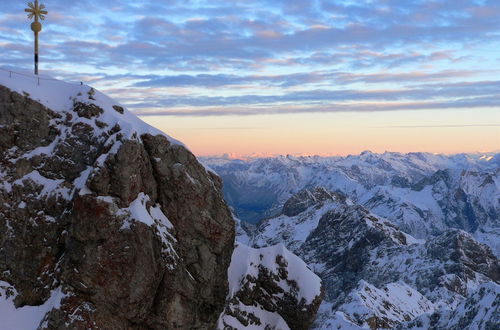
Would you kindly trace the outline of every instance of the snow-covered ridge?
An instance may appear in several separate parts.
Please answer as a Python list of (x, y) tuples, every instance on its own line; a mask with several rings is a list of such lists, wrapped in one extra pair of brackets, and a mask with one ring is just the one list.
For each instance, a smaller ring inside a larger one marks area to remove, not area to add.
[(309, 269), (305, 263), (281, 244), (259, 249), (251, 248), (240, 243), (236, 243), (228, 273), (229, 285), (228, 304), (219, 319), (218, 329), (245, 329), (249, 330), (270, 329), (284, 330), (295, 329), (306, 330), (311, 325), (322, 298), (321, 279)]
[(200, 158), (206, 162), (218, 167), (230, 164), (245, 164), (249, 165), (257, 163), (261, 164), (272, 161), (288, 165), (299, 164), (322, 165), (337, 165), (347, 167), (354, 165), (384, 165), (392, 167), (396, 170), (407, 170), (409, 166), (418, 169), (426, 169), (432, 171), (442, 168), (453, 168), (472, 169), (485, 166), (494, 166), (500, 162), (500, 151), (492, 152), (463, 153), (451, 154), (444, 154), (424, 152), (409, 152), (407, 153), (395, 152), (374, 153), (369, 151), (365, 151), (359, 154), (355, 154), (344, 156), (324, 156), (314, 155), (308, 156), (280, 155), (265, 157), (245, 157), (205, 156)]
[[(247, 275), (257, 278), (259, 271), (259, 266), (263, 267), (275, 274), (278, 274), (280, 266), (277, 262), (277, 259), (280, 255), (287, 262), (288, 280), (295, 282), (300, 289), (297, 296), (298, 301), (304, 299), (306, 304), (310, 304), (321, 292), (321, 281), (319, 277), (310, 271), (304, 261), (292, 253), (282, 244), (259, 249), (255, 249), (238, 243), (233, 254), (233, 259), (236, 261), (232, 263), (228, 272), (230, 287), (229, 295), (234, 295)], [(286, 281), (281, 281), (277, 283), (287, 292), (291, 291)]]
[[(88, 104), (93, 104), (103, 109), (104, 113), (100, 114), (99, 121), (104, 123), (111, 127), (119, 125), (124, 138), (129, 139), (135, 134), (142, 135), (142, 134), (161, 135), (166, 136), (171, 143), (183, 145), (182, 143), (172, 138), (163, 132), (147, 124), (118, 102), (89, 86), (81, 84), (68, 83), (48, 77), (42, 77), (39, 82), (37, 75), (8, 73), (8, 71), (0, 70), (0, 85), (4, 86), (22, 95), (27, 96), (54, 111), (59, 112), (63, 112), (72, 111), (74, 106), (75, 102), (82, 102)], [(85, 120), (85, 118), (79, 118), (92, 126), (97, 131), (102, 130), (91, 120)]]

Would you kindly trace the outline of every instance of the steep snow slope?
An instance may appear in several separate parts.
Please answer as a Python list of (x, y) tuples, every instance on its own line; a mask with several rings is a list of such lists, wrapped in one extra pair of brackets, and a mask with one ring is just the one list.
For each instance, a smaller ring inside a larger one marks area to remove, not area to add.
[(228, 305), (219, 320), (219, 329), (275, 329), (279, 330), (296, 329), (309, 329), (322, 299), (321, 281), (318, 276), (313, 273), (301, 259), (289, 251), (281, 244), (270, 247), (254, 249), (237, 242), (228, 272), (229, 286)]
[(437, 311), (431, 314), (424, 314), (415, 320), (399, 325), (400, 329), (445, 329), (455, 330), (468, 329), (497, 329), (500, 324), (500, 286), (495, 283), (484, 283), (477, 288), (467, 299), (463, 301), (452, 311)]

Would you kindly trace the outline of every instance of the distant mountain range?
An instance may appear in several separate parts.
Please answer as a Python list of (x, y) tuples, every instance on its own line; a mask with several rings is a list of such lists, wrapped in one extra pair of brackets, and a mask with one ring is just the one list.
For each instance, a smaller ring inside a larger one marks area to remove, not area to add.
[(376, 154), (367, 151), (355, 156), (339, 157), (303, 157), (283, 156), (272, 158), (260, 158), (241, 160), (221, 157), (211, 158), (201, 158), (202, 162), (219, 174), (224, 182), (224, 195), (237, 216), (244, 221), (255, 223), (262, 219), (279, 214), (285, 201), (294, 194), (305, 188), (323, 187), (330, 191), (340, 192), (377, 215), (386, 218), (401, 228), (401, 230), (417, 238), (425, 238), (435, 236), (450, 228), (462, 229), (470, 233), (480, 241), (490, 244), (497, 256), (500, 250), (500, 244), (498, 239), (500, 223), (500, 154), (490, 153), (478, 154), (439, 155), (427, 153), (390, 153)]

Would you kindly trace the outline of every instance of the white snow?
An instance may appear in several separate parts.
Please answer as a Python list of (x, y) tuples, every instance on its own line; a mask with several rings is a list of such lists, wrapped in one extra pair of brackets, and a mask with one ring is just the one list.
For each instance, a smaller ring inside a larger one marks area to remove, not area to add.
[(318, 318), (315, 324), (314, 328), (323, 330), (332, 329), (370, 329), (370, 326), (364, 320), (374, 317), (387, 320), (394, 325), (400, 323), (417, 318), (425, 314), (432, 314), (436, 308), (434, 304), (419, 292), (404, 283), (390, 283), (380, 289), (369, 283), (362, 280), (356, 289), (350, 292), (345, 303), (335, 309), (332, 309), (332, 303), (325, 301), (320, 308)]
[(354, 320), (350, 319), (345, 313), (339, 311), (335, 312), (332, 312), (333, 304), (324, 301), (320, 307), (318, 314), (318, 317), (312, 329), (323, 330), (330, 330), (335, 329), (350, 330), (369, 329), (369, 327), (364, 326), (364, 327), (356, 325)]
[[(121, 230), (129, 229), (134, 222), (141, 222), (156, 229), (158, 237), (160, 237), (164, 247), (163, 252), (167, 255), (177, 258), (178, 256), (173, 245), (176, 241), (175, 237), (170, 232), (174, 227), (167, 217), (162, 211), (159, 204), (157, 204), (148, 208), (147, 204), (151, 202), (149, 196), (141, 192), (135, 200), (126, 208), (119, 209), (116, 213), (119, 216), (124, 216), (125, 218)], [(171, 268), (176, 265), (167, 265)]]
[(365, 313), (368, 315), (374, 314), (380, 317), (384, 316), (396, 321), (405, 321), (405, 315), (411, 319), (425, 313), (431, 313), (434, 309), (434, 304), (417, 291), (404, 283), (389, 283), (384, 288), (380, 289), (364, 281), (361, 281), (357, 290), (350, 294), (350, 298), (348, 303), (343, 305), (340, 310), (350, 314), (356, 312), (359, 314)]
[(155, 206), (150, 208), (150, 214), (152, 219), (157, 220), (154, 222), (158, 221), (164, 225), (167, 229), (173, 229), (173, 225), (172, 224), (161, 210), (160, 206), (158, 204)]
[[(468, 202), (485, 211), (476, 219), (481, 228), (498, 228), (498, 217), (494, 216), (500, 212), (500, 171), (498, 162), (488, 161), (492, 154), (475, 154), (441, 155), (426, 153), (414, 153), (404, 154), (387, 152), (382, 154), (363, 152), (362, 154), (343, 157), (290, 157), (256, 158), (246, 160), (208, 157), (201, 159), (226, 180), (230, 181), (233, 190), (238, 191), (233, 199), (246, 201), (247, 196), (270, 196), (267, 200), (276, 201), (269, 207), (263, 206), (264, 210), (278, 210), (290, 196), (305, 188), (323, 187), (331, 191), (339, 191), (377, 215), (388, 219), (403, 231), (419, 239), (425, 239), (453, 227), (460, 226), (459, 222), (453, 225), (453, 214), (449, 205), (454, 202), (454, 193), (462, 188), (468, 195)], [(450, 176), (450, 182), (427, 180), (419, 189), (416, 184), (430, 178), (439, 170), (446, 170), (446, 174)], [(484, 237), (483, 242), (489, 243), (495, 238), (490, 235), (477, 235), (478, 239)], [(492, 245), (496, 254), (500, 254), (497, 243)], [(239, 205), (235, 203), (234, 207), (237, 215)]]
[(319, 221), (324, 214), (330, 210), (334, 209), (338, 206), (338, 202), (327, 202), (317, 210), (315, 205), (311, 206), (309, 209), (294, 217), (290, 217), (283, 215), (264, 221), (259, 228), (259, 232), (257, 234), (252, 240), (252, 245), (262, 247), (274, 244), (283, 243), (287, 245), (289, 249), (294, 250), (304, 243), (307, 237), (318, 225)]
[(233, 218), (235, 222), (235, 226), (236, 232), (235, 231), (236, 237), (236, 241), (241, 243), (245, 245), (250, 245), (251, 238), (247, 232), (243, 229), (241, 223), (242, 221), (236, 217), (233, 216)]
[(238, 242), (233, 252), (230, 266), (228, 270), (229, 290), (227, 299), (230, 303), (231, 308), (252, 313), (260, 319), (264, 324), (259, 327), (252, 325), (245, 327), (235, 318), (223, 312), (220, 316), (218, 324), (218, 329), (224, 329), (223, 322), (238, 329), (262, 329), (267, 325), (271, 328), (282, 330), (288, 330), (289, 328), (286, 323), (278, 313), (271, 313), (265, 310), (259, 305), (247, 306), (239, 301), (235, 305), (231, 299), (235, 295), (248, 280), (247, 276), (254, 278), (258, 278), (259, 268), (264, 268), (276, 276), (275, 282), (286, 292), (293, 292), (286, 281), (280, 278), (278, 270), (280, 267), (277, 263), (277, 259), (280, 255), (286, 263), (287, 280), (296, 282), (298, 289), (296, 293), (296, 297), (299, 301), (304, 300), (306, 304), (310, 304), (321, 292), (321, 281), (319, 277), (311, 271), (301, 259), (286, 249), (282, 243), (275, 246), (257, 249), (252, 248)]
[[(156, 205), (147, 209), (147, 204), (150, 200), (149, 196), (142, 192), (141, 192), (134, 201), (130, 203), (129, 207), (120, 209), (117, 213), (117, 215), (127, 215), (130, 221), (138, 221), (150, 226), (160, 223), (168, 229), (172, 229), (173, 227), (172, 223), (168, 219), (161, 210), (159, 205)], [(131, 224), (125, 225), (123, 226), (128, 226)]]
[(59, 309), (61, 305), (61, 301), (67, 296), (59, 288), (52, 291), (50, 298), (43, 304), (39, 306), (25, 306), (18, 308), (16, 308), (13, 301), (17, 295), (17, 291), (8, 283), (0, 280), (0, 330), (33, 330), (38, 328), (46, 313), (53, 309)]
[(34, 184), (42, 186), (42, 190), (38, 193), (38, 197), (54, 196), (59, 196), (69, 200), (71, 196), (71, 189), (62, 185), (66, 182), (62, 179), (54, 180), (56, 179), (50, 179), (42, 176), (36, 169), (20, 178), (12, 183), (13, 186), (23, 186), (31, 181)]
[[(96, 90), (92, 96), (95, 100), (89, 98), (92, 88), (86, 85), (73, 84), (54, 79), (50, 77), (40, 76), (40, 83), (38, 84), (38, 76), (32, 75), (24, 75), (13, 74), (10, 77), (8, 72), (0, 70), (0, 84), (22, 95), (26, 95), (52, 110), (58, 112), (62, 112), (67, 111), (72, 112), (74, 101), (95, 104), (103, 109), (104, 113), (99, 116), (98, 120), (108, 125), (109, 129), (117, 124), (121, 127), (121, 132), (126, 139), (131, 139), (135, 135), (149, 134), (154, 135), (164, 135), (171, 143), (182, 145), (182, 143), (170, 137), (161, 131), (147, 124), (141, 120), (135, 115), (122, 106), (125, 113), (121, 114), (112, 108), (115, 105), (121, 106), (120, 104), (102, 93)], [(44, 153), (51, 154), (53, 145), (40, 148), (33, 151), (36, 154)], [(96, 131), (100, 131), (93, 120), (89, 120), (85, 118), (79, 118), (78, 120), (85, 122), (93, 127)]]
[[(500, 285), (492, 282), (482, 284), (482, 285), (466, 299), (452, 309), (447, 308), (447, 306), (443, 306), (438, 312), (441, 316), (437, 321), (433, 319), (433, 328), (440, 329), (497, 329), (500, 322)], [(431, 320), (431, 314), (427, 313), (419, 317), (416, 322), (411, 322), (412, 329), (425, 330), (430, 328)]]
[(450, 313), (450, 317), (448, 323), (449, 325), (458, 324), (460, 319), (469, 317), (474, 312), (473, 317), (474, 316), (469, 325), (471, 329), (481, 329), (485, 327), (484, 320), (492, 320), (497, 322), (496, 325), (500, 325), (500, 309), (499, 305), (500, 301), (500, 285), (490, 282), (481, 285), (475, 293), (470, 296), (472, 297), (465, 301)]
[(73, 183), (74, 186), (76, 190), (79, 190), (84, 188), (88, 179), (88, 178), (92, 172), (93, 168), (91, 166), (87, 166), (87, 169), (81, 172), (79, 177), (74, 180)]
[(264, 329), (264, 325), (270, 325), (271, 329), (280, 330), (291, 330), (287, 324), (280, 315), (276, 313), (272, 313), (267, 311), (260, 306), (248, 306), (240, 303), (234, 307), (244, 312), (251, 313), (257, 316), (262, 323), (259, 325), (250, 324), (247, 326), (245, 326), (234, 317), (229, 315), (225, 315), (219, 318), (218, 323), (217, 329), (221, 330), (225, 329), (224, 323), (235, 328), (239, 330), (260, 330)]
[[(288, 279), (295, 281), (300, 289), (298, 299), (304, 298), (307, 304), (312, 303), (315, 297), (320, 294), (321, 284), (320, 278), (309, 269), (304, 261), (286, 249), (286, 247), (282, 244), (264, 248), (256, 249), (238, 243), (233, 252), (232, 261), (228, 271), (229, 287), (229, 295), (232, 296), (239, 290), (242, 279), (244, 279), (246, 275), (250, 275), (256, 278), (258, 277), (258, 265), (261, 265), (277, 275), (279, 267), (276, 262), (277, 256), (283, 256), (288, 262)], [(286, 291), (290, 291), (288, 285), (285, 281), (281, 281), (280, 286)]]

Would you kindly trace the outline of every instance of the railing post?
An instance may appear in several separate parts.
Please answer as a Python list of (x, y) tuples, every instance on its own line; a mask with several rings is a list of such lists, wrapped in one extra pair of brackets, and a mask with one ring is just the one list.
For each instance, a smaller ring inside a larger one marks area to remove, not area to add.
[[(0, 68), (0, 71), (7, 72), (9, 73), (9, 78), (14, 78), (13, 75), (17, 75), (15, 74), (25, 77), (33, 77), (30, 75), (26, 75), (26, 74), (15, 71), (4, 69)], [(50, 80), (59, 82), (64, 83), (63, 81), (59, 81), (55, 79), (49, 79), (38, 76), (35, 76), (36, 82), (39, 87), (40, 85), (42, 80)], [(88, 86), (82, 81), (80, 81), (78, 82), (74, 81), (69, 83), (68, 84), (84, 86)]]

